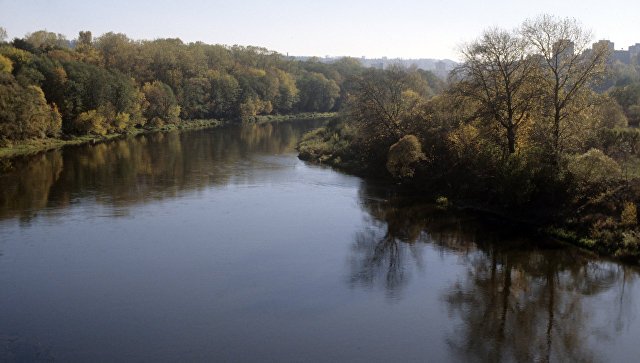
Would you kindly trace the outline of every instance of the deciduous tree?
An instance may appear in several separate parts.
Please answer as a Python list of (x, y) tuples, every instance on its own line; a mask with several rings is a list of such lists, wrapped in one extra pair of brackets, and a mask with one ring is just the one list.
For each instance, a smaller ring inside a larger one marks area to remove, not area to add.
[(565, 136), (566, 124), (570, 118), (590, 106), (589, 98), (590, 86), (605, 72), (605, 65), (609, 52), (605, 45), (599, 44), (594, 45), (593, 49), (589, 49), (591, 38), (590, 32), (584, 29), (575, 19), (565, 18), (559, 18), (549, 15), (544, 15), (524, 22), (521, 32), (528, 44), (534, 48), (536, 63), (541, 70), (541, 76), (536, 84), (544, 96), (544, 115), (551, 123), (552, 148), (557, 157), (562, 152), (562, 140)]
[(456, 94), (466, 100), (470, 100), (470, 105), (476, 104), (474, 117), (496, 122), (505, 132), (506, 145), (509, 153), (514, 153), (516, 149), (516, 141), (519, 127), (527, 118), (535, 106), (536, 96), (536, 90), (534, 86), (535, 62), (528, 56), (526, 43), (518, 34), (500, 29), (491, 29), (484, 32), (478, 40), (464, 46), (461, 51), (464, 62), (454, 70), (454, 74), (461, 80), (456, 86)]

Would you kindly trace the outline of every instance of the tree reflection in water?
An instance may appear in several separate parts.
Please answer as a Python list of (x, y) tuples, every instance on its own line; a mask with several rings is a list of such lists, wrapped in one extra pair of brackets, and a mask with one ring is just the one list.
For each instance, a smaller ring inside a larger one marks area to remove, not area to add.
[(18, 157), (1, 165), (0, 174), (0, 220), (18, 217), (26, 224), (41, 211), (49, 212), (51, 208), (60, 208), (72, 204), (79, 198), (90, 198), (113, 209), (114, 216), (127, 212), (129, 206), (148, 201), (175, 197), (187, 192), (202, 190), (214, 185), (227, 185), (231, 179), (240, 182), (238, 173), (232, 169), (240, 162), (251, 163), (251, 155), (259, 154), (270, 155), (293, 151), (294, 146), (303, 133), (319, 125), (321, 121), (311, 121), (255, 125), (183, 132), (153, 133), (113, 140), (101, 144), (73, 146), (29, 156)]
[(625, 324), (635, 317), (633, 297), (625, 292), (638, 278), (637, 269), (601, 260), (576, 249), (506, 231), (498, 226), (487, 227), (470, 217), (457, 217), (399, 195), (382, 193), (364, 184), (361, 190), (361, 204), (370, 216), (372, 226), (356, 234), (351, 259), (351, 284), (371, 287), (382, 284), (388, 296), (397, 298), (410, 279), (408, 271), (422, 269), (424, 246), (428, 245), (457, 256), (465, 271), (452, 286), (443, 291), (442, 301), (446, 304), (453, 327), (446, 340), (454, 354), (462, 361), (542, 361), (566, 361), (579, 362), (598, 361), (598, 352), (590, 349), (590, 339), (612, 339), (623, 331)]
[(409, 264), (413, 264), (418, 271), (423, 270), (422, 249), (426, 243), (432, 243), (434, 236), (445, 242), (460, 236), (450, 233), (455, 230), (461, 236), (468, 234), (462, 228), (463, 220), (437, 210), (432, 205), (424, 203), (415, 203), (412, 198), (398, 195), (387, 187), (377, 188), (365, 183), (360, 190), (360, 198), (363, 209), (367, 211), (369, 218), (366, 224), (367, 228), (356, 233), (352, 247), (350, 284), (372, 287), (381, 281), (389, 297), (397, 297), (410, 278)]

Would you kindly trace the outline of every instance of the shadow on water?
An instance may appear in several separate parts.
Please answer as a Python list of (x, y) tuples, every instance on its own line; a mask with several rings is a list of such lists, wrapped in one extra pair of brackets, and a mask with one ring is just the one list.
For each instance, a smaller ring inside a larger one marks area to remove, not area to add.
[[(402, 300), (403, 291), (415, 273), (424, 271), (429, 258), (450, 258), (463, 267), (463, 273), (457, 277), (455, 283), (439, 293), (454, 324), (446, 339), (452, 355), (463, 361), (543, 361), (599, 361), (598, 352), (591, 347), (592, 338), (605, 342), (625, 333), (625, 326), (635, 320), (637, 297), (626, 292), (639, 280), (636, 268), (598, 259), (577, 249), (560, 245), (512, 227), (491, 225), (476, 216), (443, 211), (428, 203), (421, 202), (388, 188), (380, 188), (363, 183), (360, 192), (361, 205), (371, 220), (368, 227), (355, 234), (350, 257), (351, 274), (349, 282), (351, 286), (381, 287), (392, 301)], [(431, 248), (435, 253), (426, 253)]]

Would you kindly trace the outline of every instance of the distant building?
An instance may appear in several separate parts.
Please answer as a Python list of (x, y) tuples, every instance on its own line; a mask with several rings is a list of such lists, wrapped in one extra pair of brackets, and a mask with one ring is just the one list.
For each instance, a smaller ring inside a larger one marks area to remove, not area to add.
[(616, 61), (620, 62), (624, 64), (630, 64), (631, 62), (630, 52), (625, 50), (615, 50), (612, 55), (612, 61)]
[(435, 69), (434, 74), (440, 78), (442, 79), (446, 79), (448, 75), (447, 63), (443, 61), (437, 61), (435, 64)]
[(370, 67), (373, 68), (383, 70), (385, 66), (384, 62), (380, 61), (381, 62), (374, 62), (370, 63)]
[(640, 53), (640, 43), (636, 43), (635, 45), (629, 47), (629, 52), (630, 58), (637, 58)]
[(599, 40), (599, 41), (593, 44), (593, 48), (595, 48), (599, 46), (603, 46), (607, 48), (611, 54), (613, 54), (615, 49), (614, 44), (614, 43), (608, 40)]
[(637, 55), (640, 51), (640, 44), (635, 44), (634, 46), (630, 46), (628, 50), (615, 50), (614, 43), (608, 40), (601, 40), (593, 44), (594, 48), (598, 46), (605, 46), (608, 50), (610, 54), (609, 63), (619, 62), (625, 64), (630, 64), (633, 57)]

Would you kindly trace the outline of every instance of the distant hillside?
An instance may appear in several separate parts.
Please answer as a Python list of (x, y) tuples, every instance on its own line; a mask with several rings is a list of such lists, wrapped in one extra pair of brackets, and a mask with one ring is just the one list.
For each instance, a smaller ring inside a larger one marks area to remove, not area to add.
[[(426, 58), (414, 59), (392, 58), (382, 57), (384, 58), (356, 58), (363, 66), (384, 69), (391, 65), (401, 65), (405, 67), (415, 66), (420, 69), (431, 71), (443, 79), (457, 64), (455, 61), (448, 59), (436, 59)], [(321, 58), (317, 57), (301, 56), (294, 56), (293, 58), (297, 60), (305, 61), (310, 59), (314, 59), (324, 63), (332, 63), (344, 57), (325, 57)]]

